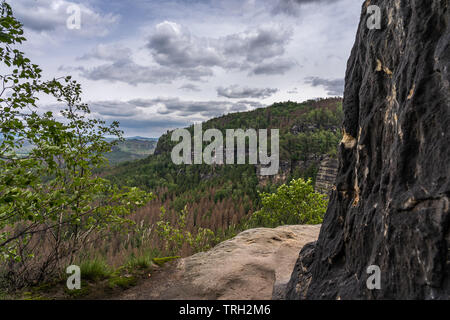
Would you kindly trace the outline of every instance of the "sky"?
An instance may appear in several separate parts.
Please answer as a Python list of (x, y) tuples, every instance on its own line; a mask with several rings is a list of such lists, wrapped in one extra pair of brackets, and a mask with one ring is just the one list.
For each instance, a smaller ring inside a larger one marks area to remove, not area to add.
[[(342, 96), (347, 61), (354, 42), (363, 0), (77, 0), (9, 0), (16, 17), (23, 23), (27, 40), (21, 49), (30, 59), (44, 70), (44, 77), (49, 78), (70, 75), (82, 85), (84, 102), (89, 104), (93, 116), (110, 122), (119, 121), (126, 136), (158, 137), (168, 130), (183, 127), (232, 112), (248, 111), (282, 101), (302, 101), (323, 97)], [(74, 4), (79, 10), (80, 28), (73, 28), (73, 20)], [(41, 99), (41, 108), (51, 110), (57, 108), (50, 100)]]

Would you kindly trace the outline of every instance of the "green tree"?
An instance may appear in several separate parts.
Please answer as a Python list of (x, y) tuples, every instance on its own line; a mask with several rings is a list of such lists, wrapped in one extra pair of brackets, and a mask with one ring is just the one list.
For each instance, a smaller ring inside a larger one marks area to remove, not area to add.
[(276, 193), (261, 193), (262, 209), (254, 213), (251, 217), (248, 223), (248, 228), (259, 227), (264, 227), (273, 228), (282, 225), (309, 224), (318, 224), (322, 223), (324, 214), (327, 208), (328, 200), (321, 194), (314, 192), (312, 180), (307, 181), (301, 179), (293, 180), (289, 184), (285, 184), (279, 187)]
[[(12, 285), (24, 285), (30, 282), (43, 281), (61, 270), (62, 264), (73, 262), (76, 253), (97, 234), (101, 231), (129, 223), (126, 216), (150, 200), (153, 196), (136, 188), (120, 189), (108, 181), (93, 174), (94, 169), (102, 167), (106, 161), (104, 154), (111, 150), (111, 144), (105, 141), (104, 136), (116, 136), (120, 141), (122, 133), (116, 122), (107, 127), (103, 121), (91, 118), (88, 106), (81, 102), (81, 86), (69, 77), (44, 81), (41, 76), (42, 70), (16, 48), (24, 41), (22, 25), (14, 17), (10, 7), (4, 0), (0, 5), (0, 63), (5, 71), (0, 78), (0, 267)], [(60, 108), (54, 113), (41, 111), (36, 103), (41, 95), (52, 97)], [(34, 149), (26, 156), (17, 155), (17, 151), (25, 143), (31, 144)]]

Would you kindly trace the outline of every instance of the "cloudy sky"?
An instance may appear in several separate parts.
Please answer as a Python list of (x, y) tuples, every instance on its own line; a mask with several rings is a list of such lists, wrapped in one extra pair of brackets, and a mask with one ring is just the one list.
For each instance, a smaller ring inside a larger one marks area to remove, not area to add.
[[(47, 77), (71, 75), (83, 85), (83, 100), (89, 103), (94, 115), (108, 121), (119, 120), (126, 136), (158, 137), (167, 130), (185, 126), (230, 112), (250, 110), (280, 101), (302, 101), (313, 98), (342, 95), (346, 63), (354, 41), (363, 0), (128, 0), (9, 0), (16, 16), (24, 25), (27, 42), (22, 49), (32, 60), (43, 68)], [(80, 8), (80, 29), (68, 28), (67, 21), (72, 22), (71, 16), (74, 4)], [(43, 99), (43, 108), (50, 108)]]

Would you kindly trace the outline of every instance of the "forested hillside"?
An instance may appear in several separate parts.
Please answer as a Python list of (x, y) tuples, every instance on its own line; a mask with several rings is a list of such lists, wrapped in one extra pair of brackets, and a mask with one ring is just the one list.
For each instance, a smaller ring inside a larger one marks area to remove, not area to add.
[[(295, 178), (315, 179), (320, 161), (326, 155), (335, 156), (338, 143), (342, 137), (340, 128), (343, 116), (341, 99), (335, 98), (301, 103), (289, 102), (277, 103), (267, 108), (263, 108), (252, 111), (225, 115), (203, 123), (203, 131), (213, 127), (222, 131), (229, 129), (280, 129), (280, 170), (278, 175), (268, 178), (259, 176), (257, 165), (176, 165), (172, 163), (170, 154), (175, 143), (171, 141), (171, 133), (169, 132), (160, 138), (155, 154), (143, 160), (121, 164), (105, 173), (108, 179), (119, 185), (136, 186), (155, 193), (158, 198), (141, 210), (139, 214), (148, 217), (150, 224), (158, 220), (161, 205), (165, 207), (167, 216), (174, 222), (181, 211), (186, 207), (186, 219), (187, 229), (194, 232), (200, 228), (208, 228), (220, 235), (231, 233), (249, 214), (261, 208), (259, 192), (274, 192), (279, 185)], [(193, 132), (193, 126), (188, 129)]]
[(106, 157), (111, 165), (116, 165), (123, 162), (131, 161), (146, 158), (153, 153), (156, 147), (157, 143), (157, 139), (145, 138), (135, 137), (137, 138), (129, 138), (125, 139), (117, 144), (118, 145), (113, 146), (111, 152), (106, 153)]

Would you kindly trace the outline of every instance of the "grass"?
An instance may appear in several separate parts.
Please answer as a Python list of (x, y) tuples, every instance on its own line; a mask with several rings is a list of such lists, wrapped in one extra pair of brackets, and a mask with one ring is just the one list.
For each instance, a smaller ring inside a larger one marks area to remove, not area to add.
[(5, 291), (4, 293), (1, 289), (0, 291), (0, 301), (4, 300), (8, 300), (9, 297)]
[[(79, 262), (81, 274), (81, 289), (77, 290), (69, 290), (66, 286), (66, 281), (64, 277), (55, 282), (44, 283), (33, 287), (26, 288), (26, 291), (22, 291), (15, 299), (32, 300), (73, 299), (82, 299), (99, 298), (110, 295), (121, 290), (125, 290), (137, 285), (140, 280), (147, 279), (150, 273), (156, 265), (160, 267), (169, 262), (180, 258), (179, 256), (165, 257), (160, 257), (160, 252), (154, 249), (150, 249), (142, 252), (132, 254), (128, 259), (125, 264), (118, 268), (114, 268), (108, 264), (104, 258), (99, 257), (91, 258), (87, 258)], [(0, 300), (13, 298), (0, 290)]]
[[(125, 265), (114, 270), (114, 269), (107, 264), (106, 259), (98, 258), (84, 260), (80, 265), (82, 281), (82, 285), (80, 290), (72, 290), (64, 289), (65, 295), (71, 299), (77, 299), (89, 297), (99, 292), (104, 292), (105, 289), (114, 290), (124, 290), (137, 285), (138, 279), (142, 277), (142, 272), (151, 268), (156, 258), (160, 252), (156, 250), (148, 250), (142, 253), (131, 255)], [(170, 257), (167, 261), (172, 260)]]
[(83, 261), (80, 266), (82, 279), (85, 280), (97, 281), (102, 280), (109, 278), (113, 271), (111, 269), (104, 259), (97, 258), (93, 258), (95, 259)]
[(49, 299), (38, 294), (36, 294), (32, 292), (24, 292), (22, 298), (24, 300), (47, 300)]
[(81, 283), (81, 288), (79, 289), (70, 290), (66, 287), (64, 287), (64, 291), (67, 296), (73, 299), (77, 299), (82, 298), (88, 296), (91, 292), (91, 288), (87, 282), (83, 281)]
[(157, 265), (159, 266), (163, 266), (165, 263), (181, 258), (180, 256), (173, 256), (173, 257), (155, 258), (153, 258), (153, 262)]
[(151, 250), (149, 250), (137, 256), (134, 254), (131, 255), (127, 263), (126, 262), (126, 267), (132, 269), (132, 270), (137, 269), (148, 269), (152, 264), (153, 259), (157, 258), (159, 255), (159, 251), (155, 249)]
[(129, 276), (117, 276), (111, 277), (108, 281), (108, 285), (110, 289), (120, 288), (122, 289), (126, 289), (135, 286), (137, 283), (137, 278), (131, 275), (127, 275)]

